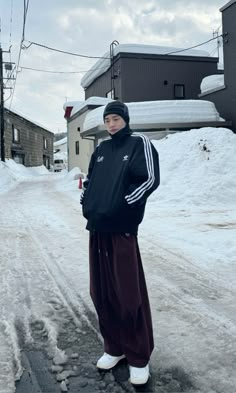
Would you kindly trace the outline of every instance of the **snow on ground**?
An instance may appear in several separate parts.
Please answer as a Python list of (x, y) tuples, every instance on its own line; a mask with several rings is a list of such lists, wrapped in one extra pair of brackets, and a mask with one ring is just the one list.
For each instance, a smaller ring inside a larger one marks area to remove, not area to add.
[[(228, 129), (203, 128), (169, 135), (165, 139), (153, 142), (159, 152), (161, 172), (161, 186), (148, 200), (144, 222), (140, 227), (139, 238), (151, 303), (156, 347), (152, 357), (151, 365), (153, 372), (161, 368), (181, 367), (191, 378), (198, 393), (235, 393), (236, 379), (235, 373), (236, 295), (236, 209), (235, 205), (236, 195), (236, 136)], [(80, 329), (80, 322), (75, 311), (83, 309), (81, 298), (92, 309), (88, 285), (88, 234), (84, 228), (86, 223), (81, 214), (80, 193), (78, 187), (79, 167), (68, 173), (51, 174), (42, 168), (25, 168), (11, 161), (0, 165), (0, 215), (1, 219), (0, 242), (0, 300), (1, 312), (0, 335), (0, 393), (12, 393), (14, 389), (14, 377), (20, 377), (22, 371), (21, 366), (17, 326), (21, 326), (28, 341), (33, 340), (31, 325), (39, 320), (43, 323), (49, 338), (49, 348), (53, 356), (64, 356), (57, 344), (57, 336), (68, 311)]]
[(13, 160), (10, 159), (5, 162), (0, 161), (0, 193), (8, 191), (17, 185), (20, 181), (35, 181), (42, 180), (42, 176), (47, 177), (52, 175), (46, 168), (45, 166), (41, 166), (26, 168), (24, 165), (18, 164)]

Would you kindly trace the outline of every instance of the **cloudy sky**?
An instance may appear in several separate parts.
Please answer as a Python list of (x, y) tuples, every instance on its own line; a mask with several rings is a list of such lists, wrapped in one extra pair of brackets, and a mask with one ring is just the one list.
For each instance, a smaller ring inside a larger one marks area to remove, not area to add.
[[(36, 122), (40, 123), (53, 132), (65, 131), (66, 125), (63, 116), (63, 105), (65, 101), (84, 101), (84, 91), (80, 84), (81, 79), (85, 73), (96, 61), (92, 56), (102, 56), (109, 48), (112, 41), (117, 40), (120, 44), (134, 43), (169, 46), (181, 48), (186, 48), (203, 42), (213, 37), (213, 31), (219, 28), (221, 34), (221, 13), (219, 9), (228, 1), (220, 0), (74, 0), (29, 0), (25, 24), (24, 45), (26, 47), (33, 42), (64, 51), (90, 56), (91, 58), (76, 57), (49, 50), (32, 44), (28, 49), (22, 49), (20, 55), (19, 70), (13, 95), (10, 98), (11, 90), (5, 90), (5, 105), (11, 105), (11, 109), (19, 112)], [(3, 50), (7, 52), (11, 46), (11, 53), (4, 53), (4, 61), (10, 61), (18, 63), (20, 43), (22, 38), (23, 27), (24, 5), (28, 0), (0, 0), (1, 34), (1, 45)], [(217, 57), (216, 40), (199, 48), (206, 51)], [(53, 73), (28, 70), (20, 67), (32, 68), (45, 71), (56, 71), (62, 73)], [(14, 82), (8, 81), (7, 86), (13, 86)]]

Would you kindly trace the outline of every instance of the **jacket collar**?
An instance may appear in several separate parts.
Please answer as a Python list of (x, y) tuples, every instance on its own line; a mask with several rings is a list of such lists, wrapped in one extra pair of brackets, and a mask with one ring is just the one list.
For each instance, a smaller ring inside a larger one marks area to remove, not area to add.
[(125, 124), (127, 125), (114, 134), (110, 135), (113, 141), (120, 141), (123, 137), (128, 136), (132, 134), (132, 132), (129, 126), (129, 124)]

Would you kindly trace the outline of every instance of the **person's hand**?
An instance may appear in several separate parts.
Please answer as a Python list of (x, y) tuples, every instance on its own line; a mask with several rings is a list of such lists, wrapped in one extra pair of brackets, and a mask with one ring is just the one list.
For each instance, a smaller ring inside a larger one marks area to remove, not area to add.
[(83, 205), (83, 203), (85, 191), (84, 190), (81, 194), (80, 199), (80, 204)]

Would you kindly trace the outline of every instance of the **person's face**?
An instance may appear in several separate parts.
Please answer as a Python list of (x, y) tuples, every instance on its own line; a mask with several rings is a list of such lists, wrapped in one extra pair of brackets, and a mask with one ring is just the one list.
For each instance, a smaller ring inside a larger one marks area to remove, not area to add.
[(109, 134), (114, 134), (120, 130), (121, 129), (125, 127), (126, 123), (122, 117), (116, 114), (110, 114), (105, 117), (104, 122), (106, 129), (107, 130)]

